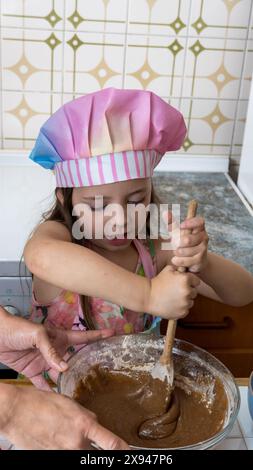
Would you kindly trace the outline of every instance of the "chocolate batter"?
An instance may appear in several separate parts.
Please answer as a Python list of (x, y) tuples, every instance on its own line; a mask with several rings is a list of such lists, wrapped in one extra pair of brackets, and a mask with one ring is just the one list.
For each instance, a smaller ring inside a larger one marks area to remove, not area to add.
[(169, 399), (166, 401), (166, 384), (158, 379), (153, 379), (148, 372), (126, 371), (111, 371), (95, 365), (90, 371), (87, 377), (78, 384), (74, 397), (79, 403), (95, 413), (102, 425), (122, 438), (129, 444), (139, 447), (168, 448), (196, 444), (211, 437), (222, 429), (227, 408), (227, 397), (220, 380), (216, 378), (214, 386), (212, 403), (207, 402), (206, 398), (199, 392), (185, 390), (185, 386), (181, 386), (179, 381)]

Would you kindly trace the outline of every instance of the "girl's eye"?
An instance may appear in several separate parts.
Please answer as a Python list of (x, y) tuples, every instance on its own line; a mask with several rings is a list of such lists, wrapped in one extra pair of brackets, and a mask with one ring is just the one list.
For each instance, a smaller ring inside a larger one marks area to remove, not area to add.
[(128, 203), (136, 205), (144, 201), (145, 198), (140, 199), (142, 200), (136, 201), (128, 201)]
[[(107, 205), (103, 205), (105, 206), (97, 207), (92, 207), (90, 206), (91, 211), (100, 211), (105, 209)], [(140, 200), (138, 201), (128, 201), (129, 205), (130, 204), (136, 205), (144, 201), (145, 199), (145, 197)]]

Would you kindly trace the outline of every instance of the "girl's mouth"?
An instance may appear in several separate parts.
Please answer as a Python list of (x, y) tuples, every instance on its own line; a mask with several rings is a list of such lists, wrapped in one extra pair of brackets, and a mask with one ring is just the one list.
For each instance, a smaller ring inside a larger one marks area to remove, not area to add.
[(107, 239), (107, 242), (112, 245), (119, 246), (127, 244), (129, 240), (129, 238), (127, 238), (127, 232), (124, 233), (124, 238), (119, 238)]

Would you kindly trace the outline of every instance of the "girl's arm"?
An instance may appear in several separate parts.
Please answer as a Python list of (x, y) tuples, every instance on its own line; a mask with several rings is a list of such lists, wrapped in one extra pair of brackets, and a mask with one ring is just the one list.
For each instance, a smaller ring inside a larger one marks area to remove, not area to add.
[(99, 297), (138, 312), (144, 312), (167, 318), (179, 318), (186, 315), (193, 304), (193, 300), (197, 294), (196, 287), (200, 282), (197, 276), (191, 273), (180, 275), (171, 267), (167, 266), (156, 276), (152, 280), (130, 272), (115, 264), (89, 249), (71, 242), (70, 235), (67, 229), (60, 223), (49, 221), (41, 225), (27, 244), (24, 251), (24, 257), (29, 270), (39, 278), (52, 286), (85, 295)]
[(253, 276), (248, 271), (238, 264), (214, 253), (208, 252), (206, 265), (198, 274), (199, 278), (203, 281), (198, 287), (197, 290), (203, 295), (227, 304), (233, 306), (243, 306), (253, 302)]
[[(248, 271), (238, 264), (214, 253), (208, 252), (207, 255), (207, 262), (204, 268), (199, 272), (197, 274), (201, 281), (197, 288), (198, 293), (204, 296), (223, 303), (233, 306), (243, 306), (253, 302), (253, 276)], [(161, 239), (155, 241), (157, 257), (158, 272), (162, 270), (164, 266), (172, 264), (171, 261), (174, 255), (173, 250), (161, 250)]]
[[(195, 217), (187, 220), (180, 224), (181, 231), (180, 243), (178, 247), (175, 251), (169, 250), (160, 250), (160, 269), (166, 264), (171, 264), (177, 267), (183, 266), (190, 271), (196, 273), (201, 281), (197, 288), (198, 292), (203, 295), (210, 298), (232, 306), (243, 306), (253, 302), (253, 276), (246, 269), (234, 262), (208, 251), (208, 236), (205, 229), (205, 220), (201, 217)], [(170, 226), (170, 216), (168, 213), (168, 225)], [(161, 244), (161, 239), (158, 243), (158, 251)], [(185, 229), (190, 230), (190, 233), (186, 233)]]
[(145, 311), (150, 289), (150, 280), (126, 270), (103, 257), (88, 248), (72, 243), (69, 231), (60, 223), (53, 221), (48, 221), (40, 225), (32, 237), (27, 243), (24, 250), (24, 259), (28, 268), (35, 276), (44, 282), (45, 290), (50, 290), (49, 297), (55, 290), (55, 285), (60, 290), (64, 289), (84, 295), (100, 297), (108, 300), (112, 302), (121, 304), (130, 309), (141, 312)]

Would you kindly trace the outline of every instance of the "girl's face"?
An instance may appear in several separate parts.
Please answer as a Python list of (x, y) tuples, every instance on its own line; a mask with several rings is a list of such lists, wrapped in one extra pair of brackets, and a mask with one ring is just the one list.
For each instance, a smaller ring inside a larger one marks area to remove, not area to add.
[[(100, 247), (111, 251), (122, 250), (129, 246), (131, 241), (146, 223), (147, 214), (142, 209), (140, 217), (134, 209), (135, 205), (140, 204), (145, 206), (149, 205), (151, 198), (151, 191), (152, 187), (151, 178), (144, 178), (140, 179), (136, 179), (120, 182), (89, 187), (79, 188), (73, 188), (72, 201), (73, 207), (78, 204), (86, 204), (89, 212), (90, 228), (90, 232), (92, 232), (92, 243)], [(97, 223), (104, 229), (108, 228), (108, 222), (114, 235), (109, 235), (110, 239), (104, 234), (99, 239), (95, 233), (95, 218)], [(115, 204), (119, 210), (114, 216), (107, 214), (112, 207), (111, 204)], [(126, 231), (129, 233), (134, 224), (134, 235), (127, 239)], [(129, 211), (127, 219), (127, 206), (133, 214), (129, 216)], [(85, 215), (83, 219), (85, 225)], [(122, 239), (122, 234), (126, 237)], [(121, 235), (121, 239), (116, 238)]]

